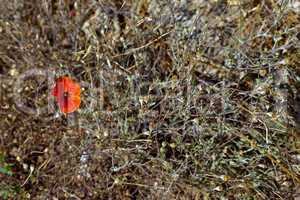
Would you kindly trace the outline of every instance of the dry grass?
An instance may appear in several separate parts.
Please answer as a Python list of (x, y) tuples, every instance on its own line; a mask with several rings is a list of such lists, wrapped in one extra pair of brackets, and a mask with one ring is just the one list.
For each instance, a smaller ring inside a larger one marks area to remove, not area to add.
[[(300, 114), (299, 108), (300, 72), (300, 19), (297, 13), (300, 7), (297, 1), (255, 0), (236, 1), (232, 0), (206, 1), (196, 0), (186, 1), (130, 0), (126, 1), (84, 0), (1, 0), (0, 14), (0, 199), (250, 199), (293, 199), (299, 196), (300, 170), (299, 134)], [(75, 113), (66, 116), (60, 113), (49, 94), (55, 77), (68, 74), (82, 84), (82, 107)]]

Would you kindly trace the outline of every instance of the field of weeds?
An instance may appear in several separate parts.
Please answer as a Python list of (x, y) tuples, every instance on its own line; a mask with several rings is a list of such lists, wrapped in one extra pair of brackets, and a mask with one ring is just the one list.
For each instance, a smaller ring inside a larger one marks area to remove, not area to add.
[[(95, 199), (207, 199), (243, 199), (247, 200), (264, 199), (300, 199), (300, 193), (300, 23), (300, 2), (296, 0), (81, 0), (0, 0), (0, 199), (62, 200)], [(71, 113), (63, 113), (51, 92), (58, 78), (67, 76), (81, 85), (81, 103), (79, 109)]]

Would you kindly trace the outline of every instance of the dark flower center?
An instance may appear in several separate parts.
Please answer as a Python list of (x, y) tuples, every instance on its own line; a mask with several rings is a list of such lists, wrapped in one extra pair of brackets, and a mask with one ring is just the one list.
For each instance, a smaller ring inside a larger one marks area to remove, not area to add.
[(64, 92), (63, 95), (63, 101), (66, 106), (69, 98), (69, 93), (68, 92)]

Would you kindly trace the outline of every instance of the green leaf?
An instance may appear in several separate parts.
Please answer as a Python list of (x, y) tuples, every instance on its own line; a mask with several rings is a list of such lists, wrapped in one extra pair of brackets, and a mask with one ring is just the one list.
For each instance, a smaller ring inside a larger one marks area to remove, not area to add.
[(12, 176), (13, 174), (11, 170), (11, 167), (10, 166), (6, 166), (4, 167), (0, 167), (0, 173), (7, 175)]
[(2, 197), (4, 199), (8, 199), (10, 193), (8, 192), (10, 191), (4, 190), (0, 190), (0, 197)]

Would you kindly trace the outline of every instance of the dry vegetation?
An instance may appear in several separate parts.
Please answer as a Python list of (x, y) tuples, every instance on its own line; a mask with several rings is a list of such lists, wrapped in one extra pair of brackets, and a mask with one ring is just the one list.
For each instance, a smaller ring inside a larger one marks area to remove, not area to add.
[[(300, 67), (300, 14), (300, 2), (289, 0), (218, 0), (123, 0), (1, 0), (0, 11), (0, 199), (124, 199), (293, 199), (299, 197), (300, 169), (299, 113)], [(66, 116), (60, 113), (55, 105), (43, 110), (50, 100), (49, 92), (53, 83), (53, 78), (68, 74), (82, 84), (82, 107), (74, 113)]]

